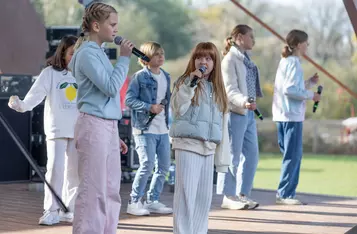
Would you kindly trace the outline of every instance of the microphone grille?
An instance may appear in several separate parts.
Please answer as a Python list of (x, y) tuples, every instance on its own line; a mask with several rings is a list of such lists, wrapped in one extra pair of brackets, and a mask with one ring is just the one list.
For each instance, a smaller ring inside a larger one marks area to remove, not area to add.
[(164, 98), (161, 102), (162, 105), (167, 105), (168, 101), (165, 99)]
[(206, 71), (207, 67), (206, 66), (202, 66), (198, 69), (203, 73)]
[(116, 36), (114, 39), (114, 43), (118, 45), (120, 45), (121, 42), (123, 38), (120, 36)]
[(253, 97), (249, 97), (248, 100), (249, 103), (253, 103), (254, 102), (254, 98)]

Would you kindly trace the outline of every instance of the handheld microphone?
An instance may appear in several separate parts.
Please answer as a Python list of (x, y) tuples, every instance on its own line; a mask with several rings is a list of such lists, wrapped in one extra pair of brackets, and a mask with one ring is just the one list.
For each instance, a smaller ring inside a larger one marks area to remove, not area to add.
[[(141, 51), (134, 47), (131, 52), (139, 58), (147, 62), (150, 62), (150, 58), (143, 53)], [(120, 45), (123, 39), (121, 36), (117, 36), (114, 38), (114, 42), (116, 45)]]
[[(261, 121), (262, 120), (264, 119), (262, 115), (258, 109), (255, 109), (254, 112), (258, 117)], [(253, 103), (254, 102), (254, 98), (253, 97), (249, 97), (248, 100), (249, 103)]]
[[(148, 121), (147, 121), (146, 125), (149, 125), (154, 118), (157, 114), (153, 113), (150, 112)], [(165, 106), (166, 104), (167, 106), (168, 101), (165, 99), (163, 99), (160, 104), (161, 105)]]
[[(313, 113), (315, 113), (319, 103), (319, 101), (316, 101), (313, 106)], [(323, 88), (321, 85), (319, 86), (318, 87), (317, 92), (320, 96), (321, 95)]]
[[(198, 81), (199, 77), (195, 76), (194, 77), (191, 82), (190, 85), (190, 87), (192, 87), (196, 86)], [(203, 74), (206, 70), (207, 69), (206, 66), (201, 66), (199, 69), (199, 71)]]

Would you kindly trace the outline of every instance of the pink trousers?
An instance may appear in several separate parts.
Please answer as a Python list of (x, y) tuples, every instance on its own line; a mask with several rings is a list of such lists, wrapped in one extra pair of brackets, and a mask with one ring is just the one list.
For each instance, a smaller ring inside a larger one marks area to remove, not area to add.
[(78, 189), (78, 193), (75, 205), (73, 227), (73, 234), (115, 234), (117, 229), (121, 204), (121, 199), (119, 193), (120, 189), (121, 175), (120, 145), (119, 141), (118, 124), (118, 120), (107, 120), (83, 113), (81, 113), (77, 121), (75, 128), (75, 144), (78, 155), (78, 170), (80, 183)]

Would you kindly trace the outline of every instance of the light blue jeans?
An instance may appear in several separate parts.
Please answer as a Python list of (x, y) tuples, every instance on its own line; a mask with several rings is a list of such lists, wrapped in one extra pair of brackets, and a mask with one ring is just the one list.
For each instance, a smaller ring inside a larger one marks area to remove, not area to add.
[(277, 122), (278, 142), (280, 150), (283, 155), (283, 159), (282, 163), (280, 181), (278, 187), (277, 193), (277, 197), (284, 198), (294, 198), (296, 194), (296, 189), (298, 185), (299, 180), (300, 168), (302, 159), (303, 151), (303, 122)]
[(217, 184), (217, 194), (222, 194), (228, 196), (233, 196), (241, 194), (248, 196), (253, 188), (253, 182), (259, 159), (259, 152), (257, 132), (255, 117), (253, 111), (248, 111), (246, 115), (241, 115), (231, 112), (228, 125), (229, 129), (231, 164), (227, 173), (218, 173)]
[(147, 193), (147, 201), (158, 201), (164, 185), (166, 177), (166, 175), (168, 172), (171, 160), (170, 157), (170, 145), (169, 138), (168, 134), (142, 134), (140, 135), (134, 135), (135, 142), (140, 164), (139, 168), (136, 173), (132, 186), (131, 198), (133, 202), (137, 202), (141, 198), (144, 196), (145, 190), (147, 183), (148, 179), (152, 173), (154, 168), (156, 168), (152, 178), (149, 190)]

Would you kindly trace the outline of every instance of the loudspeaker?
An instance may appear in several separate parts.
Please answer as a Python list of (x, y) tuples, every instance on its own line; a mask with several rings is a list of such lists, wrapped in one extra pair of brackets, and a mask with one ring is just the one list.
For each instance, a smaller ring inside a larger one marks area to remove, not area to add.
[(69, 35), (79, 36), (81, 28), (77, 26), (51, 26), (46, 28), (46, 40), (50, 42), (53, 42), (60, 41), (64, 36)]
[(30, 89), (33, 83), (33, 81), (32, 83), (33, 78), (31, 75), (17, 74), (0, 74), (0, 98), (7, 99), (12, 95), (16, 95), (20, 97), (24, 97)]
[(117, 58), (117, 49), (115, 48), (105, 48), (104, 51), (108, 57), (110, 61), (111, 60), (116, 60)]
[(121, 139), (125, 142), (128, 147), (128, 152), (125, 154), (121, 154), (122, 163), (122, 167), (130, 169), (135, 169), (139, 168), (139, 158), (137, 153), (135, 149), (135, 144), (134, 139), (130, 139), (126, 137), (121, 137)]
[(127, 154), (123, 154), (121, 155), (122, 161), (122, 167), (131, 169), (135, 169), (139, 168), (139, 158), (137, 153), (135, 149), (135, 142), (132, 135), (131, 119), (129, 118), (123, 118), (118, 122), (119, 134), (120, 138), (126, 143), (128, 147), (128, 151)]
[[(4, 126), (2, 126), (0, 122), (0, 182), (30, 181), (30, 165), (27, 160), (23, 154), (17, 146), (14, 141), (8, 133)], [(13, 110), (8, 107), (8, 98), (0, 98), (0, 110), (6, 120), (11, 126), (29, 152), (31, 152), (31, 112), (19, 113)]]
[(32, 120), (32, 138), (31, 153), (33, 157), (37, 162), (38, 165), (45, 168), (47, 163), (47, 155), (46, 140), (46, 136), (44, 130), (44, 102), (42, 102), (42, 103), (35, 107), (32, 112), (33, 113)]

